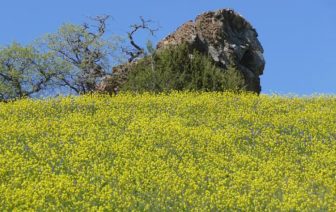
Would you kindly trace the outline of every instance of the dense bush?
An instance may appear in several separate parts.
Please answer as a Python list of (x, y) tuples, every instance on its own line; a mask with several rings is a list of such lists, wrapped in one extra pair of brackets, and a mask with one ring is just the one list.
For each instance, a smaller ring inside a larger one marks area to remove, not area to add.
[(175, 47), (171, 47), (153, 54), (137, 62), (129, 71), (128, 80), (122, 87), (123, 90), (139, 91), (137, 92), (148, 91), (159, 92), (173, 90), (183, 90), (220, 91), (228, 90), (235, 91), (244, 90), (244, 86), (245, 82), (241, 73), (231, 66), (225, 71), (224, 71), (216, 66), (209, 56), (202, 54), (195, 50), (191, 50), (187, 45), (183, 45)]

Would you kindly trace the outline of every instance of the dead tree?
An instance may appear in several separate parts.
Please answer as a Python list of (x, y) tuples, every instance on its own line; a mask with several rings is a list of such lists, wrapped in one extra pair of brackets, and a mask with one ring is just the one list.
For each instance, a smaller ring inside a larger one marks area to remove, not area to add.
[(142, 57), (146, 56), (146, 52), (144, 48), (137, 44), (134, 38), (135, 34), (141, 30), (144, 30), (150, 33), (151, 36), (154, 36), (156, 31), (160, 28), (151, 26), (153, 22), (152, 20), (146, 20), (142, 17), (140, 17), (140, 23), (138, 24), (134, 24), (130, 26), (131, 30), (131, 31), (127, 33), (127, 36), (131, 46), (131, 48), (122, 48), (122, 51), (129, 57), (128, 61), (129, 63), (134, 61)]

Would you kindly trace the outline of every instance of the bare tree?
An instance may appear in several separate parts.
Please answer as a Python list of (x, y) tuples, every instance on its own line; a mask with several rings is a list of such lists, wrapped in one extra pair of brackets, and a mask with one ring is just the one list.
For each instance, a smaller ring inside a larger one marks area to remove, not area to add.
[(146, 20), (142, 17), (140, 17), (140, 23), (131, 25), (131, 27), (130, 25), (131, 31), (127, 33), (127, 36), (131, 46), (130, 48), (125, 47), (123, 48), (123, 52), (129, 57), (128, 62), (133, 62), (133, 61), (142, 57), (146, 56), (146, 52), (144, 48), (137, 44), (134, 38), (135, 34), (140, 31), (144, 30), (150, 33), (151, 36), (154, 36), (155, 32), (159, 29), (158, 27), (154, 27), (152, 26), (153, 22), (152, 20)]

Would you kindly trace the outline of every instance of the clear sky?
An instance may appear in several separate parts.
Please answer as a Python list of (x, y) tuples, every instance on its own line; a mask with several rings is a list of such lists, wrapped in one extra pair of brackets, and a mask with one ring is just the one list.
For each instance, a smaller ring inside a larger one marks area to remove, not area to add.
[(125, 34), (130, 24), (137, 22), (139, 16), (154, 20), (162, 27), (153, 40), (156, 42), (174, 30), (183, 23), (194, 18), (199, 14), (206, 11), (224, 8), (233, 8), (252, 23), (259, 33), (259, 38), (265, 50), (266, 67), (261, 80), (263, 93), (310, 95), (315, 93), (336, 94), (336, 0), (248, 0), (145, 0), (141, 1), (131, 0), (59, 0), (55, 1), (47, 0), (2, 0), (0, 11), (0, 25), (1, 29), (0, 40), (0, 45), (4, 46), (14, 41), (26, 44), (47, 33), (55, 32), (62, 23), (81, 23), (87, 21), (87, 17), (105, 14), (110, 14), (114, 18), (110, 23), (110, 31), (117, 34)]

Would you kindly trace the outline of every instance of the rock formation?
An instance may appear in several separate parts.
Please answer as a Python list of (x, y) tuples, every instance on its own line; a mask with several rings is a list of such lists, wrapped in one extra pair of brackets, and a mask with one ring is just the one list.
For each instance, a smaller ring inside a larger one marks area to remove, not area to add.
[[(260, 75), (262, 75), (265, 65), (265, 61), (263, 55), (264, 50), (258, 39), (258, 35), (256, 31), (249, 22), (237, 13), (229, 9), (222, 9), (222, 10), (206, 12), (200, 15), (193, 21), (188, 21), (171, 34), (158, 43), (157, 48), (158, 50), (163, 49), (168, 46), (186, 43), (193, 49), (195, 49), (204, 54), (210, 55), (216, 64), (225, 71), (228, 65), (234, 65), (242, 72), (245, 78), (247, 89), (249, 91), (260, 93), (261, 89), (260, 82)], [(127, 71), (127, 66), (120, 66), (114, 70), (116, 74), (122, 75), (124, 79)]]
[(127, 80), (127, 74), (130, 66), (132, 66), (132, 63), (128, 63), (113, 67), (112, 71), (113, 75), (108, 75), (104, 77), (103, 78), (100, 83), (96, 86), (96, 91), (106, 93), (113, 94), (117, 94), (118, 91), (120, 86)]
[(222, 10), (207, 12), (198, 16), (194, 21), (190, 21), (184, 24), (174, 32), (158, 43), (157, 48), (160, 49), (170, 45), (177, 45), (186, 42), (192, 47), (205, 54), (209, 54), (219, 67), (225, 68), (229, 65), (234, 65), (244, 74), (247, 85), (247, 90), (260, 93), (261, 89), (260, 82), (260, 75), (262, 75), (265, 65), (265, 61), (263, 55), (263, 48), (258, 39), (258, 34), (251, 24), (238, 14), (232, 10), (228, 9), (222, 9)]

